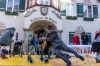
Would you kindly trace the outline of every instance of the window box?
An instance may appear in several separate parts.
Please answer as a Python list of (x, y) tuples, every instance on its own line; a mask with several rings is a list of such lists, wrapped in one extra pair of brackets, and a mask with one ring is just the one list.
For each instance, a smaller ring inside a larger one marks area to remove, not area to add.
[(15, 12), (5, 11), (5, 14), (8, 15), (18, 15), (18, 12)]
[(94, 21), (94, 18), (83, 17), (85, 18), (82, 20), (89, 21)]
[(76, 20), (77, 18), (77, 16), (66, 16), (66, 19)]

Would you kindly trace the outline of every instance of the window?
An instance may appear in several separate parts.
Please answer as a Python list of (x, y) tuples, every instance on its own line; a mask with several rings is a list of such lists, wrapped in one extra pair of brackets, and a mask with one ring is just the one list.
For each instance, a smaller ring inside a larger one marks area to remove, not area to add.
[(14, 12), (18, 12), (19, 8), (19, 0), (7, 0), (6, 12), (7, 11)]
[(58, 8), (58, 0), (53, 0), (53, 6), (57, 8)]
[(44, 4), (44, 0), (39, 0), (39, 4), (45, 5)]
[(88, 17), (92, 18), (93, 17), (92, 10), (92, 6), (84, 5), (84, 10), (83, 14), (84, 12), (84, 17)]
[(45, 5), (50, 5), (50, 0), (38, 0), (38, 4)]
[(45, 0), (45, 5), (50, 5), (50, 0)]
[(32, 0), (29, 0), (29, 7), (32, 6)]
[(19, 0), (14, 0), (14, 10), (12, 11), (17, 12), (18, 12), (19, 8)]
[(76, 7), (75, 6), (77, 5), (73, 4), (66, 4), (66, 16), (76, 16)]
[(27, 0), (27, 7), (32, 7), (30, 6), (34, 5), (36, 0)]
[(8, 0), (7, 7), (7, 11), (12, 11), (13, 0)]

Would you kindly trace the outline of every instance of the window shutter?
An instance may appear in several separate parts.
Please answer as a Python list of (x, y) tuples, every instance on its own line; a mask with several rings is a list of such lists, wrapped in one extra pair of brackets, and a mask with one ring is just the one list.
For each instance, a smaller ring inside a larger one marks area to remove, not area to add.
[(61, 2), (61, 8), (60, 13), (61, 11), (61, 16), (66, 16), (66, 2)]
[(19, 5), (19, 12), (24, 12), (25, 10), (25, 1), (27, 0), (20, 0)]
[(93, 16), (94, 18), (98, 18), (98, 6), (97, 5), (93, 5)]
[(0, 0), (0, 10), (5, 10), (6, 8), (6, 0)]
[(77, 3), (77, 16), (82, 17), (83, 17), (83, 4), (81, 3)]
[(69, 44), (72, 44), (73, 43), (72, 40), (74, 36), (75, 32), (69, 32)]

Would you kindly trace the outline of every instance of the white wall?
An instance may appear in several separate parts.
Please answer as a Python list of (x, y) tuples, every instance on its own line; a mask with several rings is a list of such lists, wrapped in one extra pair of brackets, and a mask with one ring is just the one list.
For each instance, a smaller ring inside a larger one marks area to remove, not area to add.
[[(91, 32), (92, 36), (92, 40), (95, 33), (95, 31), (99, 30), (100, 28), (100, 3), (98, 2), (96, 1), (98, 0), (90, 0), (93, 5), (98, 5), (98, 8), (99, 18), (95, 18), (94, 21), (85, 21), (84, 22), (83, 17), (78, 17), (77, 20), (69, 20), (64, 17), (63, 18), (63, 30), (64, 30), (62, 34), (62, 37), (65, 43), (68, 44), (69, 44), (69, 32), (74, 32), (75, 31), (77, 27), (81, 25), (84, 29), (86, 32)], [(83, 0), (76, 0), (77, 3), (83, 3)]]
[(0, 11), (0, 21), (1, 21), (5, 24), (6, 28), (13, 27), (17, 28), (16, 29), (16, 32), (14, 33), (18, 32), (20, 37), (22, 38), (20, 39), (23, 39), (24, 33), (23, 29), (24, 25), (24, 17), (22, 13), (19, 13), (18, 17), (17, 15), (15, 19), (14, 16), (8, 15), (6, 15), (4, 11)]

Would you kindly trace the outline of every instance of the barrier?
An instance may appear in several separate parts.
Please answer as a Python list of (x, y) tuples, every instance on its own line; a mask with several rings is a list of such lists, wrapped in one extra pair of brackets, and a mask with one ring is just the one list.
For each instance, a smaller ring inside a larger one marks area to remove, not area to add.
[[(91, 51), (91, 45), (66, 45), (71, 48), (77, 52), (81, 55), (84, 56), (88, 55), (94, 57), (96, 57), (96, 53)], [(6, 47), (2, 46), (1, 45), (1, 49), (4, 49), (9, 50), (11, 48), (8, 46), (4, 46)], [(65, 55), (66, 53), (70, 55), (70, 56), (74, 56), (74, 54), (67, 52), (62, 51)]]
[[(91, 45), (66, 45), (71, 48), (77, 52), (81, 55), (84, 56), (88, 55), (89, 56), (96, 57), (96, 53), (91, 51)], [(69, 53), (70, 56), (75, 56), (75, 55), (71, 53), (67, 52), (68, 53)], [(66, 52), (63, 51), (63, 53), (66, 53)]]

